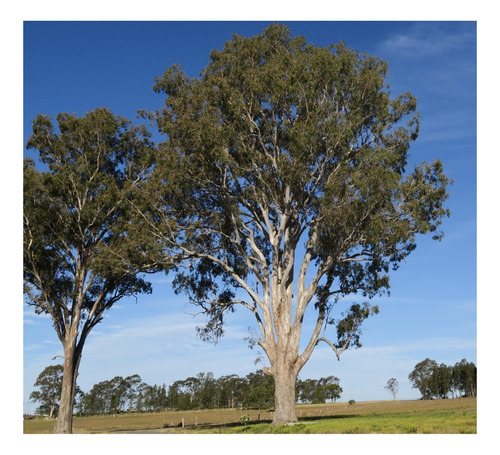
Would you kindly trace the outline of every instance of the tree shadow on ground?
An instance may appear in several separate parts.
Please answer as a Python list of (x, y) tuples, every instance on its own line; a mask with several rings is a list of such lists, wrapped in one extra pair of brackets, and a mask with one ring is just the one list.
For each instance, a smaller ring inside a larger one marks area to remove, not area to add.
[(339, 419), (343, 419), (357, 417), (361, 416), (358, 414), (345, 414), (337, 415), (339, 414), (335, 415), (323, 415), (309, 416), (301, 417), (298, 419), (300, 424), (301, 421), (309, 421), (324, 420)]
[[(139, 430), (120, 430), (110, 431), (110, 433), (152, 433), (163, 430), (183, 428), (187, 430), (191, 430), (195, 429), (200, 430), (214, 430), (228, 428), (232, 428), (244, 426), (241, 422), (235, 421), (236, 422), (214, 423), (213, 424), (207, 423), (199, 424), (195, 425), (191, 424), (182, 427), (182, 422), (177, 425), (158, 427), (160, 428), (151, 428)], [(343, 414), (339, 415), (329, 415), (307, 416), (299, 417), (297, 422), (294, 422), (293, 425), (307, 424), (322, 420), (341, 419), (359, 417), (359, 414)], [(264, 419), (260, 420), (252, 420), (248, 422), (247, 426), (262, 424), (272, 424), (272, 420), (268, 419)]]
[[(301, 422), (308, 423), (321, 420), (342, 419), (357, 417), (360, 415), (357, 414), (343, 414), (339, 415), (329, 415), (307, 416), (301, 417), (297, 419), (299, 420), (293, 424), (300, 425)], [(194, 428), (203, 429), (234, 428), (235, 427), (244, 426), (239, 422), (226, 422), (228, 423), (212, 424), (198, 424), (197, 426), (191, 425), (186, 425), (185, 428), (192, 429)], [(265, 419), (267, 420), (261, 419), (263, 420), (251, 420), (247, 425), (266, 424), (272, 424), (272, 420)]]

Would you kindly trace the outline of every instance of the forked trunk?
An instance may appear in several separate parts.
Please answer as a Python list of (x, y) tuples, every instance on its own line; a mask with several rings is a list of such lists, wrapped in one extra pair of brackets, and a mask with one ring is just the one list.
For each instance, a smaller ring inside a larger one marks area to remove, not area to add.
[(274, 376), (275, 384), (275, 409), (273, 423), (275, 427), (291, 422), (296, 422), (297, 420), (295, 408), (296, 396), (296, 384), (297, 374), (294, 372), (292, 367), (281, 366), (276, 369)]

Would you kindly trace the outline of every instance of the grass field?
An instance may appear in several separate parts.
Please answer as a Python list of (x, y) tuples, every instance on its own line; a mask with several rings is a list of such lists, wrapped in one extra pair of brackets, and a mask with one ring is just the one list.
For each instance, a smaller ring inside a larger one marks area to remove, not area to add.
[[(372, 434), (376, 433), (393, 434), (453, 434), (477, 432), (477, 403), (475, 398), (456, 399), (429, 401), (396, 401), (362, 402), (351, 405), (344, 403), (313, 405), (297, 405), (296, 411), (299, 419), (298, 424), (276, 428), (270, 424), (273, 412), (256, 410), (244, 411), (234, 409), (224, 410), (182, 411), (143, 414), (121, 414), (114, 416), (103, 416), (75, 418), (73, 427), (75, 433), (172, 433), (249, 434), (290, 433), (303, 433)], [(44, 419), (34, 419), (24, 421), (24, 434), (52, 433), (56, 421)], [(239, 424), (240, 416), (249, 414), (250, 424), (244, 425)]]

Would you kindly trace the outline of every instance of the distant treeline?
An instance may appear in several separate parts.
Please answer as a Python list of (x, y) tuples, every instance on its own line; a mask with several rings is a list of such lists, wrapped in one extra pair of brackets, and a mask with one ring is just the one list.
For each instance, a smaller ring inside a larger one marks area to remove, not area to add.
[[(265, 409), (274, 407), (274, 380), (259, 370), (242, 378), (236, 375), (227, 375), (216, 379), (212, 373), (200, 373), (196, 376), (176, 381), (167, 388), (165, 384), (160, 386), (145, 384), (137, 374), (125, 378), (118, 376), (112, 379), (95, 384), (87, 394), (80, 390), (76, 395), (75, 411), (81, 415), (88, 415), (125, 412), (145, 412), (160, 411), (165, 409), (180, 410), (226, 408)], [(323, 403), (329, 400), (333, 401), (339, 398), (342, 391), (337, 377), (331, 376), (326, 378), (297, 380), (297, 400), (303, 403)]]
[(444, 363), (439, 364), (435, 361), (428, 358), (417, 364), (408, 377), (413, 387), (420, 391), (422, 399), (442, 399), (447, 398), (451, 395), (453, 398), (458, 397), (473, 397), (477, 396), (477, 368), (475, 364), (464, 359), (452, 366), (445, 365)]
[[(167, 388), (166, 384), (158, 385), (150, 385), (144, 382), (138, 374), (125, 377), (117, 376), (112, 379), (96, 383), (87, 394), (77, 386), (74, 411), (80, 415), (110, 414), (124, 412), (152, 412), (166, 410), (219, 409), (223, 408), (268, 409), (274, 407), (274, 379), (264, 374), (262, 370), (258, 370), (243, 377), (233, 374), (216, 379), (212, 372), (200, 373), (196, 376), (176, 381)], [(428, 358), (416, 365), (408, 377), (413, 387), (420, 391), (423, 399), (441, 399), (450, 397), (477, 397), (477, 369), (475, 364), (464, 359), (452, 366), (441, 364)], [(37, 414), (53, 416), (57, 413), (61, 387), (63, 369), (61, 365), (48, 366), (39, 376), (35, 384), (39, 389), (30, 394), (31, 401), (38, 401), (41, 405), (36, 409)], [(316, 404), (339, 399), (343, 390), (339, 384), (339, 379), (333, 375), (325, 378), (297, 380), (296, 387), (296, 401), (300, 403), (311, 403)]]

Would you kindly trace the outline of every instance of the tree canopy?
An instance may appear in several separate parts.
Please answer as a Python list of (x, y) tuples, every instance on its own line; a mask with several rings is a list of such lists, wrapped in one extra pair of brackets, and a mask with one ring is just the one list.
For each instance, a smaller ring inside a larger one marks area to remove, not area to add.
[(129, 222), (125, 215), (125, 200), (144, 173), (145, 167), (139, 158), (148, 144), (148, 136), (143, 130), (129, 129), (127, 121), (114, 116), (106, 109), (98, 109), (81, 118), (66, 114), (57, 115), (59, 135), (48, 117), (40, 115), (33, 123), (33, 133), (26, 147), (39, 150), (41, 162), (48, 167), (48, 172), (37, 171), (33, 160), (25, 159), (24, 180), (24, 260), (25, 294), (28, 298), (27, 304), (35, 306), (36, 311), (49, 314), (52, 318), (58, 336), (62, 341), (73, 320), (83, 320), (83, 335), (102, 319), (103, 313), (124, 296), (150, 291), (150, 285), (137, 273), (148, 268), (141, 256), (142, 242), (133, 241), (127, 234)]
[[(419, 123), (415, 97), (408, 93), (392, 97), (387, 80), (388, 64), (378, 58), (361, 54), (341, 43), (322, 48), (307, 43), (304, 37), (292, 37), (288, 28), (276, 23), (250, 39), (236, 35), (220, 50), (214, 50), (200, 77), (189, 77), (175, 64), (156, 80), (155, 91), (165, 95), (165, 107), (147, 116), (155, 120), (166, 141), (160, 143), (154, 171), (141, 201), (137, 201), (140, 215), (138, 221), (161, 243), (166, 255), (177, 259), (176, 292), (183, 292), (210, 317), (207, 326), (199, 330), (202, 337), (215, 340), (223, 334), (224, 314), (241, 304), (253, 313), (261, 333), (258, 342), (272, 365), (265, 371), (277, 380), (277, 389), (287, 389), (287, 398), (276, 397), (278, 410), (283, 400), (290, 403), (295, 379), (320, 339), (328, 342), (338, 357), (346, 348), (360, 346), (361, 322), (379, 309), (366, 303), (356, 303), (340, 312), (337, 305), (341, 298), (359, 293), (368, 299), (389, 289), (389, 272), (415, 249), (417, 234), (431, 233), (438, 240), (443, 234), (437, 229), (448, 211), (444, 206), (449, 182), (439, 160), (407, 170), (410, 143), (418, 137)], [(313, 331), (305, 336), (305, 347), (299, 350), (306, 308), (313, 306), (317, 315)], [(337, 335), (333, 342), (319, 334), (328, 325), (333, 325)], [(291, 410), (275, 419), (296, 420)]]

